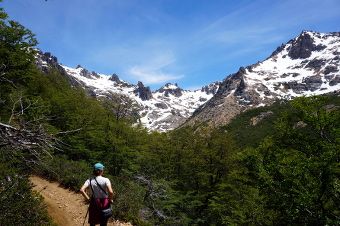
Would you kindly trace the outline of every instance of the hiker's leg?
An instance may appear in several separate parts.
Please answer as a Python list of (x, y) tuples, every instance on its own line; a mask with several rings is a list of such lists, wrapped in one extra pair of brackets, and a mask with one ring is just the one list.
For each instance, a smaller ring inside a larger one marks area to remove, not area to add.
[(104, 220), (102, 220), (100, 224), (100, 226), (107, 226), (108, 219)]
[(100, 226), (107, 226), (107, 221), (105, 222), (100, 223)]

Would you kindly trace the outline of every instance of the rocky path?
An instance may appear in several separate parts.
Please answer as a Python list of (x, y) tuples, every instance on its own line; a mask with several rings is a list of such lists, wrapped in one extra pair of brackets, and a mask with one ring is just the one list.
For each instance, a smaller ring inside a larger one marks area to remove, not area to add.
[[(32, 176), (30, 179), (34, 186), (33, 189), (41, 194), (44, 198), (45, 203), (47, 204), (48, 210), (49, 215), (51, 216), (55, 223), (61, 226), (82, 226), (84, 222), (85, 217), (87, 210), (87, 205), (85, 205), (84, 200), (81, 194), (71, 191), (62, 187), (56, 182), (51, 182), (36, 176)], [(124, 223), (117, 221), (112, 221), (107, 225), (114, 226), (133, 226), (129, 223)], [(86, 218), (85, 225), (88, 225)]]

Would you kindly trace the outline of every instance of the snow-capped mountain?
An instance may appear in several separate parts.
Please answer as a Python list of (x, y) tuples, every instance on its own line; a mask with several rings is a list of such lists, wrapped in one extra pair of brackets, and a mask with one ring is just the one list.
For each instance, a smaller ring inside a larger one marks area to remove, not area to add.
[(303, 31), (299, 36), (282, 45), (273, 52), (270, 57), (263, 61), (245, 68), (241, 67), (239, 71), (227, 77), (222, 83), (216, 95), (195, 111), (192, 117), (188, 120), (188, 124), (207, 121), (213, 125), (219, 125), (228, 123), (235, 116), (246, 109), (270, 104), (279, 99), (289, 99), (304, 95), (308, 96), (336, 92), (340, 90), (340, 32), (326, 33), (320, 33), (308, 31)]
[(151, 130), (166, 131), (177, 127), (185, 122), (190, 125), (203, 122), (207, 122), (213, 125), (222, 125), (228, 123), (234, 116), (247, 109), (270, 104), (279, 99), (290, 99), (304, 95), (314, 95), (339, 92), (340, 88), (340, 32), (326, 33), (320, 33), (309, 31), (304, 31), (299, 36), (280, 46), (264, 61), (245, 67), (241, 67), (239, 71), (226, 77), (222, 82), (216, 82), (206, 86), (199, 90), (190, 91), (181, 89), (177, 84), (167, 84), (153, 92), (140, 81), (136, 86), (122, 80), (115, 74), (110, 76), (89, 71), (78, 65), (75, 69), (58, 63), (57, 58), (48, 53), (39, 52), (37, 58), (37, 65), (44, 71), (51, 67), (56, 68), (67, 77), (73, 86), (82, 86), (88, 94), (99, 99), (104, 98), (110, 99), (110, 95), (118, 95), (126, 97), (118, 100), (130, 100), (138, 106), (139, 121), (142, 125)]
[(105, 97), (109, 99), (112, 94), (126, 97), (119, 99), (122, 101), (133, 101), (138, 110), (139, 116), (139, 123), (151, 130), (164, 131), (170, 130), (175, 128), (187, 120), (198, 107), (210, 99), (216, 92), (219, 86), (219, 82), (213, 83), (198, 90), (183, 90), (176, 84), (169, 83), (157, 90), (153, 92), (141, 82), (136, 85), (134, 85), (122, 80), (115, 74), (111, 76), (94, 72), (91, 72), (79, 65), (75, 69), (58, 63), (57, 58), (48, 53), (38, 52), (37, 65), (43, 70), (48, 70), (48, 67), (54, 66), (62, 73), (67, 76), (73, 86), (80, 86), (87, 90), (88, 94), (99, 99)]

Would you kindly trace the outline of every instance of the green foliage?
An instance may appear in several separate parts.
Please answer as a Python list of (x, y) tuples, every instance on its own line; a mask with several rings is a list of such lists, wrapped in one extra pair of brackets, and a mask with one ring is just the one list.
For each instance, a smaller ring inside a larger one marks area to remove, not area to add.
[(115, 192), (115, 198), (113, 206), (112, 204), (114, 214), (114, 218), (129, 221), (135, 224), (140, 225), (144, 223), (139, 216), (140, 211), (143, 207), (143, 199), (145, 192), (143, 188), (139, 185), (133, 181), (127, 179), (127, 178), (111, 177), (112, 185)]
[[(23, 109), (33, 103), (29, 98), (24, 97), (24, 88), (27, 84), (31, 76), (34, 76), (35, 67), (33, 66), (34, 52), (32, 48), (36, 43), (34, 36), (30, 31), (18, 23), (13, 21), (8, 20), (7, 14), (0, 8), (0, 120), (15, 124), (16, 125), (21, 124), (21, 119), (24, 119), (23, 114)], [(1, 143), (0, 150), (0, 203), (0, 225), (52, 225), (40, 196), (33, 192), (27, 178), (27, 169), (21, 158), (28, 153), (24, 152), (20, 153), (6, 147), (6, 144)], [(34, 100), (34, 104), (27, 116), (27, 120), (33, 120), (37, 112), (35, 103), (39, 101)], [(34, 113), (34, 107), (36, 112)]]
[(34, 168), (34, 174), (39, 175), (47, 179), (57, 181), (66, 188), (72, 189), (76, 191), (82, 186), (84, 182), (84, 178), (89, 178), (91, 174), (91, 166), (84, 161), (76, 161), (70, 160), (65, 156), (56, 156), (52, 158), (47, 158), (42, 161), (38, 166)]
[(252, 172), (251, 178), (257, 179), (254, 185), (259, 188), (260, 194), (264, 195), (265, 201), (265, 207), (268, 211), (273, 212), (274, 222), (280, 222), (284, 225), (334, 225), (340, 223), (339, 212), (339, 161), (339, 156), (340, 144), (338, 141), (339, 116), (340, 116), (339, 108), (332, 105), (327, 105), (329, 97), (302, 97), (294, 100), (291, 104), (294, 110), (286, 113), (277, 121), (276, 125), (277, 131), (274, 136), (267, 138), (258, 148), (245, 151), (243, 160), (246, 164), (247, 170)]
[(1, 169), (0, 174), (0, 225), (53, 225), (47, 213), (46, 208), (42, 202), (42, 197), (38, 194), (31, 191), (31, 186), (28, 180), (27, 176), (23, 175), (23, 171), (16, 170), (7, 162), (0, 161), (0, 166)]
[(7, 14), (0, 8), (0, 110), (0, 117), (2, 117), (3, 111), (2, 110), (9, 100), (9, 95), (13, 90), (26, 84), (28, 78), (31, 74), (34, 69), (32, 62), (34, 60), (32, 47), (36, 45), (36, 41), (33, 34), (27, 29), (18, 23), (7, 19)]
[[(258, 146), (265, 137), (275, 132), (274, 127), (274, 123), (280, 116), (281, 112), (289, 110), (290, 106), (285, 102), (277, 102), (273, 104), (274, 105), (251, 109), (235, 117), (229, 124), (225, 126), (225, 130), (227, 130), (233, 137), (235, 141), (238, 146), (243, 148), (248, 147), (254, 147)], [(273, 112), (270, 114), (255, 125), (252, 124), (252, 119), (258, 117), (261, 113), (265, 113), (268, 112)]]
[[(144, 151), (143, 155), (140, 159), (142, 167), (139, 172), (145, 175), (152, 176), (149, 180), (147, 188), (151, 196), (146, 197), (147, 206), (151, 209), (155, 209), (154, 212), (158, 212), (157, 220), (153, 220), (155, 224), (178, 224), (182, 225), (193, 224), (207, 224), (215, 217), (210, 215), (209, 206), (211, 200), (218, 186), (229, 173), (233, 166), (231, 157), (237, 150), (230, 136), (223, 130), (212, 130), (208, 128), (203, 128), (198, 132), (195, 133), (190, 127), (185, 127), (174, 131), (168, 135), (160, 134), (152, 134), (155, 139), (149, 140), (150, 146), (148, 151)], [(159, 184), (163, 185), (160, 190), (158, 186)]]

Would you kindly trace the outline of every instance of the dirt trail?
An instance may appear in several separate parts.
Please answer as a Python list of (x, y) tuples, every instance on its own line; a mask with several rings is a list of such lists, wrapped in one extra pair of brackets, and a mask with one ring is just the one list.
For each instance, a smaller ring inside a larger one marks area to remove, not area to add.
[[(85, 216), (87, 211), (87, 205), (84, 204), (84, 199), (81, 194), (76, 193), (68, 190), (62, 187), (56, 182), (50, 182), (46, 180), (36, 176), (31, 176), (30, 181), (34, 184), (33, 190), (37, 191), (43, 196), (48, 208), (48, 212), (54, 221), (56, 223), (60, 226), (82, 226), (84, 221)], [(113, 226), (133, 226), (129, 223), (124, 223), (117, 221), (113, 221), (108, 223), (108, 225)], [(87, 218), (85, 224), (88, 225)]]

